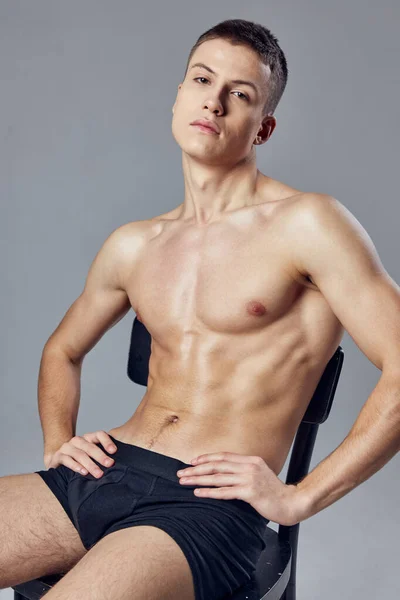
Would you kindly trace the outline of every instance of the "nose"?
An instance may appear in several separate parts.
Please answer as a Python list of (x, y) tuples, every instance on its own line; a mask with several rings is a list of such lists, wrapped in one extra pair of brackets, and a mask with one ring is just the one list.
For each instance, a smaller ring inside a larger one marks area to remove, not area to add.
[(207, 108), (213, 113), (220, 115), (223, 113), (223, 107), (220, 101), (216, 100), (209, 100), (205, 103), (203, 108)]

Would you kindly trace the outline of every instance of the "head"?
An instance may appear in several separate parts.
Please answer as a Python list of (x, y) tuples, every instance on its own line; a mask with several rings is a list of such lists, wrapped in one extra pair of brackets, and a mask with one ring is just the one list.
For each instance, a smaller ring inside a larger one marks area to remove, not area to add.
[[(189, 53), (183, 81), (178, 85), (178, 92), (173, 108), (172, 132), (177, 142), (184, 152), (205, 162), (217, 164), (230, 164), (247, 158), (254, 150), (252, 145), (261, 145), (269, 139), (276, 125), (276, 120), (273, 114), (286, 87), (288, 72), (286, 60), (275, 36), (262, 25), (239, 19), (221, 22), (201, 35)], [(220, 135), (205, 135), (189, 124), (200, 118), (207, 118), (217, 123), (220, 129)], [(252, 82), (255, 88), (244, 82)], [(233, 82), (240, 79), (243, 83)], [(200, 63), (205, 66), (196, 66)]]

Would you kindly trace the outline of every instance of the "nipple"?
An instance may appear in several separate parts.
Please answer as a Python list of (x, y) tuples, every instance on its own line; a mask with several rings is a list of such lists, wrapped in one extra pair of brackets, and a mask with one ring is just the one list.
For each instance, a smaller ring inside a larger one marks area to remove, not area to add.
[(265, 314), (266, 310), (265, 306), (260, 302), (256, 301), (251, 301), (247, 303), (246, 308), (247, 306), (247, 310), (251, 315), (261, 316)]

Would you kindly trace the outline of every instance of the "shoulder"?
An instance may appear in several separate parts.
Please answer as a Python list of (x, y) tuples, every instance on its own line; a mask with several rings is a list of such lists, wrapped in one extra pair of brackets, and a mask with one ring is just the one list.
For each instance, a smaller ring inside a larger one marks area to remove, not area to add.
[(327, 194), (307, 193), (301, 197), (290, 218), (288, 228), (293, 250), (292, 255), (296, 262), (299, 271), (310, 273), (318, 286), (318, 280), (333, 276), (333, 272), (341, 272), (342, 276), (345, 269), (356, 271), (360, 273), (364, 271), (376, 272), (381, 271), (382, 265), (373, 241), (367, 231), (355, 216), (344, 204), (334, 197)]
[(148, 220), (138, 220), (129, 222), (121, 225), (112, 230), (104, 242), (98, 254), (110, 267), (115, 272), (115, 276), (122, 282), (121, 286), (123, 287), (127, 277), (136, 264), (148, 240), (151, 236), (152, 229), (155, 226)]
[(306, 219), (333, 218), (341, 216), (347, 219), (351, 213), (339, 200), (329, 194), (310, 192), (302, 192), (298, 197), (297, 214), (298, 218)]
[(119, 226), (113, 230), (112, 230), (107, 239), (109, 241), (109, 245), (118, 251), (126, 252), (130, 249), (134, 250), (145, 242), (152, 233), (155, 227), (155, 222), (151, 219), (144, 220), (140, 220), (128, 222)]
[(372, 241), (366, 230), (348, 208), (336, 198), (328, 194), (311, 192), (302, 192), (290, 198), (286, 205), (282, 222), (283, 236), (290, 255), (290, 260), (296, 276), (301, 280), (306, 276), (315, 286), (320, 287), (318, 282), (322, 268), (328, 275), (335, 264), (341, 261), (349, 262), (350, 256), (359, 261), (376, 259), (376, 251)]
[(175, 219), (180, 207), (179, 206), (170, 211), (147, 219), (131, 221), (121, 225), (112, 231), (107, 239), (110, 245), (115, 251), (122, 252), (123, 256), (131, 257), (131, 252), (136, 253), (145, 246), (148, 241), (153, 237), (159, 234), (166, 222)]
[(341, 202), (336, 198), (328, 194), (307, 192), (299, 195), (296, 202), (293, 206), (291, 217), (292, 232), (297, 231), (300, 236), (311, 236), (309, 241), (320, 242), (330, 240), (335, 243), (339, 242), (344, 244), (349, 248), (353, 245), (361, 244), (365, 246), (371, 243), (370, 237), (364, 227), (351, 211)]

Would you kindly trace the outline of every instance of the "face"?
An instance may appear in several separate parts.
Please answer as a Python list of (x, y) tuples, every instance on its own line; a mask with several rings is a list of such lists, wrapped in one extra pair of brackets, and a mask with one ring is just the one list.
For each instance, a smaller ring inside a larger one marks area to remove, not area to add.
[[(257, 135), (261, 137), (261, 143), (265, 143), (272, 133), (277, 123), (272, 115), (263, 116), (262, 111), (268, 91), (268, 81), (270, 74), (270, 68), (262, 63), (257, 55), (251, 49), (241, 45), (235, 46), (223, 39), (215, 39), (205, 42), (197, 48), (192, 57), (184, 80), (178, 87), (178, 93), (173, 107), (172, 132), (175, 139), (184, 152), (208, 164), (235, 164), (250, 154)], [(203, 118), (211, 120), (219, 126), (220, 134), (206, 133), (190, 123)], [(237, 83), (232, 80), (240, 80), (252, 82), (255, 88), (246, 83)], [(206, 66), (195, 66), (198, 62)]]

